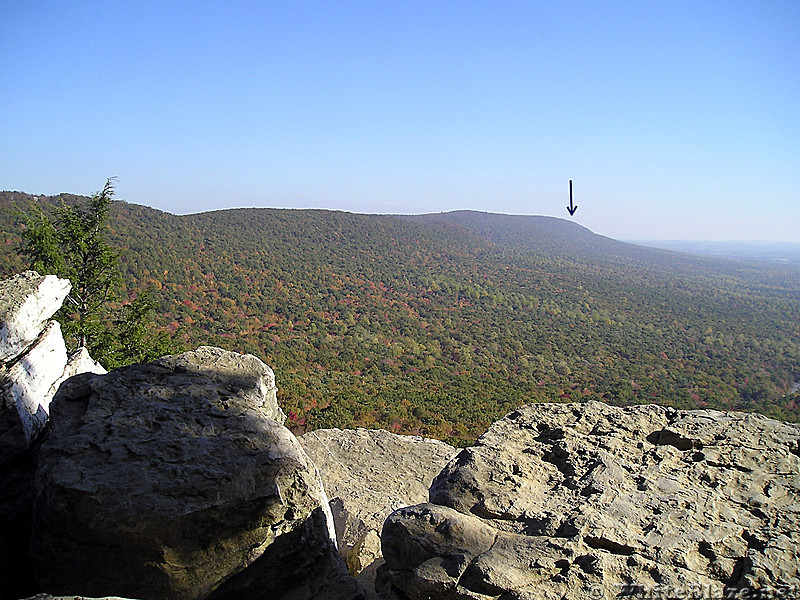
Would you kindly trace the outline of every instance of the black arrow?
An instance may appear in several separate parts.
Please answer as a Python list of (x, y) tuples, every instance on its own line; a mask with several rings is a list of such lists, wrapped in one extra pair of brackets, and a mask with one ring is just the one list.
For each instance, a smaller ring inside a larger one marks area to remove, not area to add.
[(574, 215), (574, 214), (578, 207), (577, 205), (573, 205), (572, 181), (573, 180), (569, 180), (570, 196), (570, 204), (567, 208), (568, 211), (571, 216)]

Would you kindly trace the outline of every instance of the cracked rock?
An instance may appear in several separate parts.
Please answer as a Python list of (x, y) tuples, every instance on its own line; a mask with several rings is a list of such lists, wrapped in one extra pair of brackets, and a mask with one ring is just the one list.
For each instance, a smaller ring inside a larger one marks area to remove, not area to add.
[(29, 545), (33, 496), (32, 481), (38, 448), (46, 428), (50, 403), (61, 382), (71, 376), (81, 372), (106, 372), (103, 368), (92, 360), (85, 348), (68, 356), (58, 321), (48, 321), (59, 308), (71, 287), (69, 281), (52, 275), (44, 276), (32, 271), (28, 271), (0, 282), (0, 545), (6, 548), (0, 552), (0, 596), (18, 598), (36, 590), (27, 550)]
[(13, 277), (0, 282), (0, 363), (6, 363), (20, 353), (36, 339), (48, 321), (60, 308), (71, 288), (70, 281), (51, 275), (40, 275), (34, 271), (26, 271)]
[[(652, 405), (620, 408), (594, 402), (582, 404), (535, 404), (518, 409), (492, 425), (473, 447), (462, 450), (431, 483), (430, 503), (393, 512), (384, 527), (382, 539), (386, 562), (379, 574), (381, 596), (387, 600), (479, 598), (527, 599), (558, 598), (614, 598), (623, 592), (686, 595), (687, 585), (713, 594), (800, 585), (800, 563), (796, 533), (800, 528), (800, 459), (794, 451), (800, 438), (800, 427), (753, 414), (676, 410)], [(481, 541), (465, 542), (464, 531), (482, 532)], [(485, 539), (496, 538), (488, 549)]]

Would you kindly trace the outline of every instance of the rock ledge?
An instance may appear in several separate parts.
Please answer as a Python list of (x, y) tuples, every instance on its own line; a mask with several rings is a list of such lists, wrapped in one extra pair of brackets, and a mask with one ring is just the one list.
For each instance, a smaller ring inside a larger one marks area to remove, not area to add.
[(753, 414), (677, 410), (651, 405), (620, 408), (594, 402), (583, 404), (535, 404), (518, 409), (491, 426), (474, 447), (462, 450), (435, 479), (430, 489), (430, 503), (395, 511), (384, 526), (382, 540), (385, 563), (378, 578), (383, 598), (435, 599), (466, 598), (614, 598), (622, 591), (685, 590), (689, 584), (719, 596), (726, 590), (800, 587), (797, 533), (800, 528), (800, 427)]

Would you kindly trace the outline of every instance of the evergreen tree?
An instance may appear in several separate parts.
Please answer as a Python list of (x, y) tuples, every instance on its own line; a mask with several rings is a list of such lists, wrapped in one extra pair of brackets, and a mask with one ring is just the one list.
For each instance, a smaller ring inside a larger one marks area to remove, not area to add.
[(119, 299), (117, 291), (121, 278), (118, 268), (119, 254), (105, 239), (105, 229), (114, 194), (113, 179), (108, 179), (102, 189), (85, 202), (73, 204), (63, 203), (50, 215), (37, 205), (26, 216), (19, 253), (29, 258), (32, 269), (44, 274), (53, 274), (70, 280), (73, 286), (57, 316), (70, 351), (85, 346), (95, 358), (111, 368), (132, 362), (149, 360), (168, 353), (168, 341), (165, 335), (152, 334), (147, 326), (154, 312), (154, 302), (146, 291), (114, 313), (111, 306)]

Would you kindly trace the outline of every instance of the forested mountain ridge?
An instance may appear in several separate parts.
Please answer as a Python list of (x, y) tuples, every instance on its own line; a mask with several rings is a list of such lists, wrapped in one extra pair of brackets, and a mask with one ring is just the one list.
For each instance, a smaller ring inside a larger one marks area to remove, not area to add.
[(585, 257), (604, 258), (616, 256), (636, 257), (642, 254), (640, 247), (620, 242), (604, 236), (598, 235), (572, 221), (552, 217), (511, 215), (465, 210), (399, 217), (419, 224), (448, 224), (472, 231), (499, 245), (511, 248)]
[[(509, 409), (531, 401), (595, 399), (619, 403), (655, 402), (677, 406), (753, 410), (797, 421), (800, 409), (794, 383), (800, 379), (800, 269), (693, 257), (616, 242), (564, 220), (462, 212), (415, 216), (364, 215), (320, 210), (239, 209), (179, 216), (119, 201), (112, 206), (110, 241), (120, 249), (129, 288), (153, 287), (160, 304), (159, 325), (190, 345), (209, 344), (256, 354), (275, 369), (280, 389), (279, 398), (295, 428), (363, 425), (431, 435), (452, 441), (469, 440)], [(21, 224), (13, 214), (35, 200), (28, 194), (1, 192), (0, 205), (4, 235), (0, 263), (4, 277), (25, 267), (14, 252)], [(45, 204), (75, 199), (66, 195), (36, 200)]]
[(500, 246), (512, 249), (566, 257), (586, 263), (629, 266), (635, 265), (662, 272), (667, 275), (686, 274), (716, 278), (723, 274), (755, 283), (763, 279), (763, 283), (781, 281), (790, 288), (795, 288), (794, 277), (797, 273), (797, 265), (788, 264), (786, 269), (771, 269), (766, 278), (756, 275), (765, 265), (745, 257), (729, 256), (711, 256), (686, 252), (666, 245), (662, 247), (620, 241), (597, 234), (574, 222), (554, 217), (511, 215), (462, 210), (453, 212), (398, 216), (416, 223), (448, 225), (476, 233)]

